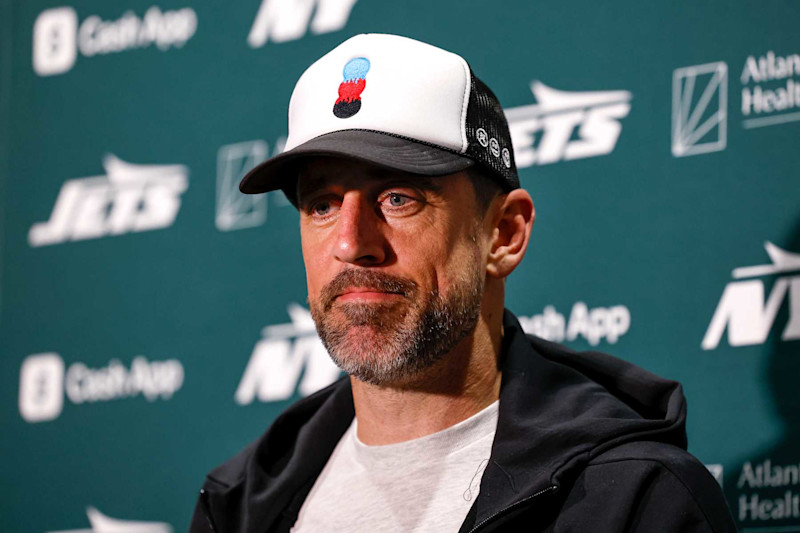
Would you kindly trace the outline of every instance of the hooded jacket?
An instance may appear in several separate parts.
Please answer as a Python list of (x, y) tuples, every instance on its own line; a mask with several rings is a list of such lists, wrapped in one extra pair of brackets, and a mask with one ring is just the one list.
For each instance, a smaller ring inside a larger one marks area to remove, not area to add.
[[(490, 461), (483, 475), (479, 493), (458, 533), (501, 531), (562, 532), (732, 532), (737, 530), (717, 483), (700, 462), (686, 451), (686, 405), (680, 384), (665, 380), (629, 363), (599, 352), (578, 352), (524, 333), (516, 317), (506, 310), (500, 365), (502, 374), (498, 420)], [(274, 421), (267, 433), (228, 462), (209, 473), (201, 491), (189, 532), (194, 533), (266, 533), (289, 531), (315, 481), (354, 416), (350, 382), (346, 377), (295, 404)]]

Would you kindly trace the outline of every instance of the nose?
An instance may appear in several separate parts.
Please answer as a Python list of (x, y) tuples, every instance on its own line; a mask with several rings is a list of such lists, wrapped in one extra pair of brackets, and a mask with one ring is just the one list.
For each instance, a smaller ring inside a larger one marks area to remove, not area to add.
[(364, 196), (357, 191), (351, 191), (344, 196), (337, 221), (334, 255), (336, 259), (342, 262), (362, 266), (374, 266), (382, 264), (386, 260), (388, 253), (388, 245), (385, 234), (384, 221)]

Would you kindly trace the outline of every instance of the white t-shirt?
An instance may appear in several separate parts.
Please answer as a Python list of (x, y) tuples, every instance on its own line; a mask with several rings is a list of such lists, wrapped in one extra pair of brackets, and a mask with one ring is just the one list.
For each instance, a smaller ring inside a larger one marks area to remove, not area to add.
[(475, 415), (447, 429), (424, 437), (390, 445), (368, 446), (359, 441), (357, 435), (357, 419), (353, 422), (340, 440), (301, 508), (291, 533), (348, 532), (457, 532), (479, 492), (482, 475), (488, 463), (497, 423), (499, 401), (497, 401)]

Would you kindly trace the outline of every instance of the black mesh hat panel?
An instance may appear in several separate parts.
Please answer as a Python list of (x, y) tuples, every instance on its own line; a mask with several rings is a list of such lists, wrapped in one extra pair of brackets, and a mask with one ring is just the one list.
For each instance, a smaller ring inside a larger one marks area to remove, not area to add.
[(471, 87), (465, 124), (468, 144), (466, 155), (475, 161), (482, 167), (489, 171), (488, 175), (495, 177), (506, 191), (520, 187), (507, 120), (498, 100), (491, 90), (470, 70), (471, 76)]

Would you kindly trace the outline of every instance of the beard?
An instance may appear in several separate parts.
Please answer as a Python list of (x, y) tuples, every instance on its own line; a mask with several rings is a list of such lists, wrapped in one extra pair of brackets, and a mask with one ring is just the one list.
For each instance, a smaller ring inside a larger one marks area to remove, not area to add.
[[(443, 294), (437, 289), (427, 292), (421, 291), (416, 283), (409, 279), (366, 269), (349, 269), (341, 272), (323, 288), (317, 301), (308, 301), (319, 336), (335, 364), (348, 374), (364, 382), (377, 385), (405, 382), (442, 360), (461, 340), (473, 331), (479, 319), (485, 280), (480, 260), (474, 255), (447, 292)], [(394, 298), (389, 302), (337, 302), (336, 297), (349, 287), (361, 287), (377, 291), (398, 294), (401, 298)]]

